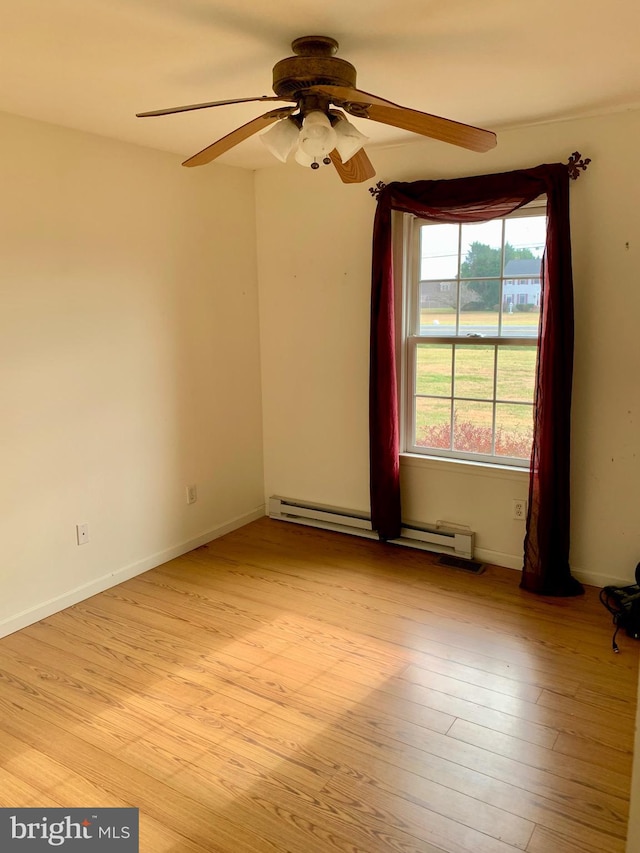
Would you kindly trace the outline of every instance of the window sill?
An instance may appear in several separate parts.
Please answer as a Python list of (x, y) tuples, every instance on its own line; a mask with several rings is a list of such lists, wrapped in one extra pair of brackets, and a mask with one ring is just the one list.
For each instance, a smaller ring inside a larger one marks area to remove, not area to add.
[(409, 453), (404, 452), (400, 454), (400, 468), (408, 468), (428, 469), (455, 474), (475, 476), (486, 478), (515, 480), (519, 482), (528, 481), (530, 472), (529, 467), (518, 467), (502, 465), (495, 463), (489, 463)]

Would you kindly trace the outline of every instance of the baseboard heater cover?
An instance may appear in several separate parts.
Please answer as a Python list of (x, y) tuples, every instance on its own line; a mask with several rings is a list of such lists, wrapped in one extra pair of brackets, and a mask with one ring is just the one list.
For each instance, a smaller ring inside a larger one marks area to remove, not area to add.
[[(377, 533), (373, 530), (369, 514), (352, 510), (276, 496), (269, 498), (269, 516), (274, 519), (296, 523), (373, 539), (378, 539)], [(388, 541), (393, 544), (441, 553), (452, 554), (471, 561), (473, 556), (475, 534), (467, 529), (448, 528), (444, 526), (435, 527), (411, 521), (403, 522), (400, 538)]]

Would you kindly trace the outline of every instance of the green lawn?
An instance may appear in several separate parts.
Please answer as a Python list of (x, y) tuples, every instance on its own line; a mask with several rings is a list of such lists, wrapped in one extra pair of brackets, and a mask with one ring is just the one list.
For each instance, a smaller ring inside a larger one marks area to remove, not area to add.
[[(421, 309), (420, 316), (420, 325), (439, 325), (455, 327), (456, 311), (451, 308)], [(509, 327), (518, 326), (524, 326), (531, 327), (532, 333), (539, 325), (539, 312), (520, 312), (515, 310), (513, 314), (503, 313), (502, 323), (503, 333), (508, 332)], [(485, 325), (493, 325), (498, 326), (498, 311), (488, 312), (472, 311), (474, 312), (460, 312), (461, 327)]]

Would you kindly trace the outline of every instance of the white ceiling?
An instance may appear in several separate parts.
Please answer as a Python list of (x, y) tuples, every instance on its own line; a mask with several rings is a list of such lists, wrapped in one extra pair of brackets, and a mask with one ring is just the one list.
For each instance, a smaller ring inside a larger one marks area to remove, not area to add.
[[(329, 34), (340, 42), (339, 55), (357, 66), (359, 88), (410, 107), (490, 129), (600, 113), (640, 106), (639, 0), (541, 0), (375, 0), (267, 0), (259, 5), (255, 0), (0, 0), (0, 110), (189, 156), (265, 110), (264, 104), (240, 104), (158, 118), (136, 119), (135, 112), (204, 101), (271, 94), (271, 70), (276, 61), (291, 54), (290, 42), (299, 35)], [(253, 169), (273, 164), (273, 159), (255, 137), (222, 156), (221, 162)], [(355, 121), (374, 145), (399, 143), (417, 137), (370, 121)]]

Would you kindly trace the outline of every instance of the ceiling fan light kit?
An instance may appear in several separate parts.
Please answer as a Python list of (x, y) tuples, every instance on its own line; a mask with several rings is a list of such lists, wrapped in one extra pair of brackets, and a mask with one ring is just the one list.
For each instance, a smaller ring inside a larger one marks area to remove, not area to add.
[(292, 41), (293, 56), (281, 60), (273, 67), (273, 90), (276, 95), (211, 102), (139, 113), (138, 117), (159, 116), (192, 110), (250, 101), (283, 101), (296, 104), (292, 107), (274, 109), (241, 126), (186, 160), (182, 165), (195, 166), (210, 162), (247, 138), (269, 127), (260, 137), (269, 151), (284, 163), (294, 150), (296, 162), (317, 169), (321, 162), (333, 165), (344, 183), (362, 182), (374, 176), (376, 172), (362, 147), (369, 139), (349, 122), (344, 113), (403, 129), (478, 152), (487, 151), (496, 145), (496, 135), (489, 131), (401, 106), (356, 88), (356, 69), (352, 64), (335, 56), (339, 43), (329, 36), (305, 36)]
[(264, 133), (260, 134), (259, 138), (271, 154), (283, 162), (286, 162), (290, 154), (297, 144), (300, 131), (298, 124), (293, 117), (289, 116), (278, 121)]
[(337, 135), (331, 124), (329, 116), (319, 110), (315, 110), (310, 112), (304, 117), (298, 144), (303, 153), (317, 160), (325, 158), (335, 148), (337, 141)]
[(337, 136), (336, 149), (344, 164), (351, 159), (370, 139), (350, 122), (346, 118), (345, 116), (340, 114), (333, 126)]
[(298, 147), (295, 152), (294, 156), (295, 162), (304, 167), (310, 167), (313, 169), (319, 168), (319, 164), (316, 159), (304, 153), (304, 151)]
[(337, 151), (343, 164), (348, 161), (368, 142), (368, 137), (362, 133), (338, 111), (332, 110), (328, 115), (316, 110), (307, 114), (299, 127), (299, 117), (291, 116), (283, 118), (258, 137), (273, 156), (285, 163), (294, 149), (301, 155), (295, 157), (295, 161), (309, 167), (314, 163), (325, 162), (333, 150)]

